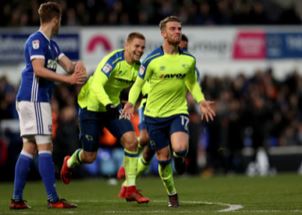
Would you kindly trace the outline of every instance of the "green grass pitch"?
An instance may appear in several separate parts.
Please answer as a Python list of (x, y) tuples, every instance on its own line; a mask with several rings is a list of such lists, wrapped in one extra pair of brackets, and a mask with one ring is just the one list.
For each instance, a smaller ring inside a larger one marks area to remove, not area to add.
[(9, 210), (8, 206), (12, 190), (13, 184), (0, 182), (0, 215), (13, 214), (55, 215), (64, 214), (87, 215), (106, 214), (123, 215), (140, 214), (144, 215), (155, 214), (173, 215), (178, 214), (186, 215), (195, 214), (232, 214), (241, 215), (266, 214), (270, 215), (275, 214), (302, 214), (302, 176), (294, 174), (280, 174), (276, 176), (264, 177), (228, 176), (219, 176), (210, 178), (192, 177), (176, 177), (175, 180), (180, 199), (181, 206), (176, 209), (167, 207), (167, 197), (159, 177), (146, 177), (138, 180), (138, 187), (143, 190), (143, 194), (151, 198), (150, 204), (138, 204), (133, 202), (129, 203), (116, 197), (119, 191), (120, 183), (116, 185), (110, 185), (107, 180), (103, 179), (75, 180), (69, 185), (64, 185), (60, 182), (57, 183), (58, 193), (63, 197), (78, 204), (78, 209), (47, 209), (46, 204), (46, 197), (43, 185), (40, 181), (34, 182), (29, 182), (26, 186), (24, 194), (25, 198), (32, 207), (31, 209), (18, 211), (14, 210)]

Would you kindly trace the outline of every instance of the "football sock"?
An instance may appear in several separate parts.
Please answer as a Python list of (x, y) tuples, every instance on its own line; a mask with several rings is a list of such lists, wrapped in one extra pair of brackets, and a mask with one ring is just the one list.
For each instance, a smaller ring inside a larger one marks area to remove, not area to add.
[(189, 151), (185, 150), (183, 151), (177, 152), (173, 152), (173, 156), (177, 158), (181, 157), (185, 158), (188, 152)]
[(168, 195), (173, 195), (177, 193), (176, 189), (174, 184), (173, 173), (171, 162), (171, 160), (167, 160), (165, 161), (159, 161), (158, 169), (159, 175), (163, 183)]
[(138, 158), (137, 165), (137, 171), (136, 176), (138, 177), (142, 175), (146, 170), (149, 166), (150, 164), (150, 162), (146, 162), (144, 158), (143, 157), (139, 157), (141, 158)]
[(14, 185), (14, 189), (12, 199), (17, 200), (22, 200), (23, 198), (23, 192), (28, 174), (33, 158), (33, 156), (27, 152), (21, 151), (21, 152), (16, 163), (15, 170)]
[(39, 164), (39, 172), (41, 176), (43, 182), (47, 192), (48, 198), (49, 201), (54, 202), (58, 201), (59, 198), (58, 197), (55, 186), (55, 167), (53, 162), (52, 155), (50, 151), (39, 151), (39, 160), (38, 158)]
[(124, 159), (124, 165), (126, 177), (126, 182), (127, 186), (133, 186), (135, 185), (135, 181), (136, 177), (137, 167), (138, 155), (139, 155), (137, 151), (133, 152), (126, 149), (124, 149), (125, 156)]
[(68, 160), (67, 162), (67, 166), (70, 168), (72, 168), (76, 166), (78, 166), (82, 163), (80, 155), (82, 151), (82, 149), (77, 149)]

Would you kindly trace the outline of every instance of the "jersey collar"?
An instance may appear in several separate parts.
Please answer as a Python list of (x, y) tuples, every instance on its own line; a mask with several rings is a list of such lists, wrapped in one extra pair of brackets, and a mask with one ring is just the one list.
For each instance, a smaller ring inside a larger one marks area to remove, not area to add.
[[(182, 54), (185, 50), (182, 49), (178, 47), (178, 54)], [(162, 54), (166, 54), (163, 49), (163, 46), (160, 46), (160, 51), (161, 49)]]
[(43, 32), (39, 30), (38, 32), (40, 32), (50, 43), (50, 40)]

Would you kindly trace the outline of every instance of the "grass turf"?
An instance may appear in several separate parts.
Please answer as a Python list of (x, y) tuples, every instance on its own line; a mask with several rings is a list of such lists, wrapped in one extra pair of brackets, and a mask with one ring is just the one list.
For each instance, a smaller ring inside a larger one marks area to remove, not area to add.
[[(144, 215), (151, 214), (221, 214), (246, 214), (250, 215), (255, 214), (302, 214), (302, 189), (301, 176), (294, 174), (284, 174), (280, 175), (268, 177), (222, 176), (209, 178), (191, 177), (181, 177), (175, 178), (176, 184), (180, 199), (181, 207), (176, 209), (167, 207), (167, 197), (159, 177), (149, 177), (143, 178), (138, 181), (138, 187), (143, 190), (143, 194), (151, 198), (151, 203), (140, 205), (134, 202), (128, 203), (118, 198), (119, 185), (110, 185), (107, 180), (103, 179), (75, 180), (71, 184), (66, 186), (59, 182), (57, 184), (58, 191), (60, 196), (77, 203), (78, 209), (47, 209), (46, 204), (46, 196), (42, 182), (28, 182), (25, 189), (24, 197), (32, 207), (31, 209), (18, 211), (14, 210), (9, 210), (8, 206), (12, 190), (14, 184), (1, 182), (0, 187), (0, 214), (35, 214), (39, 215), (66, 214), (84, 215), (109, 214), (140, 214)], [(235, 209), (242, 206), (242, 209)]]

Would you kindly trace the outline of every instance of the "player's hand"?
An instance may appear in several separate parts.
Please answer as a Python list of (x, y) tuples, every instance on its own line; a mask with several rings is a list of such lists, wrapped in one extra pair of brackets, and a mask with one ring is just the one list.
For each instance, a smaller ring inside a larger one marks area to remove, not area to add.
[(84, 74), (79, 72), (74, 72), (74, 73), (68, 76), (68, 83), (73, 84), (71, 85), (76, 84), (84, 84), (87, 78), (88, 77)]
[(72, 84), (80, 84), (78, 85), (84, 84), (87, 79), (88, 76), (87, 73), (86, 69), (82, 61), (77, 61), (74, 66), (74, 70), (72, 76), (71, 74), (72, 78), (71, 77), (72, 81)]
[(79, 73), (81, 75), (87, 76), (87, 73), (86, 68), (82, 61), (77, 61), (75, 64), (74, 69), (74, 73)]
[(124, 118), (129, 119), (133, 116), (134, 112), (134, 105), (130, 104), (132, 103), (127, 102), (124, 106), (124, 107), (121, 113), (121, 117)]
[(214, 108), (215, 104), (215, 102), (211, 101), (203, 100), (205, 101), (200, 102), (199, 106), (200, 108), (201, 116), (201, 120), (205, 120), (204, 119), (208, 122), (213, 120), (216, 115)]
[(113, 104), (110, 104), (106, 105), (106, 112), (110, 117), (116, 119), (117, 117), (118, 119), (120, 115), (119, 106), (115, 107), (114, 106)]

